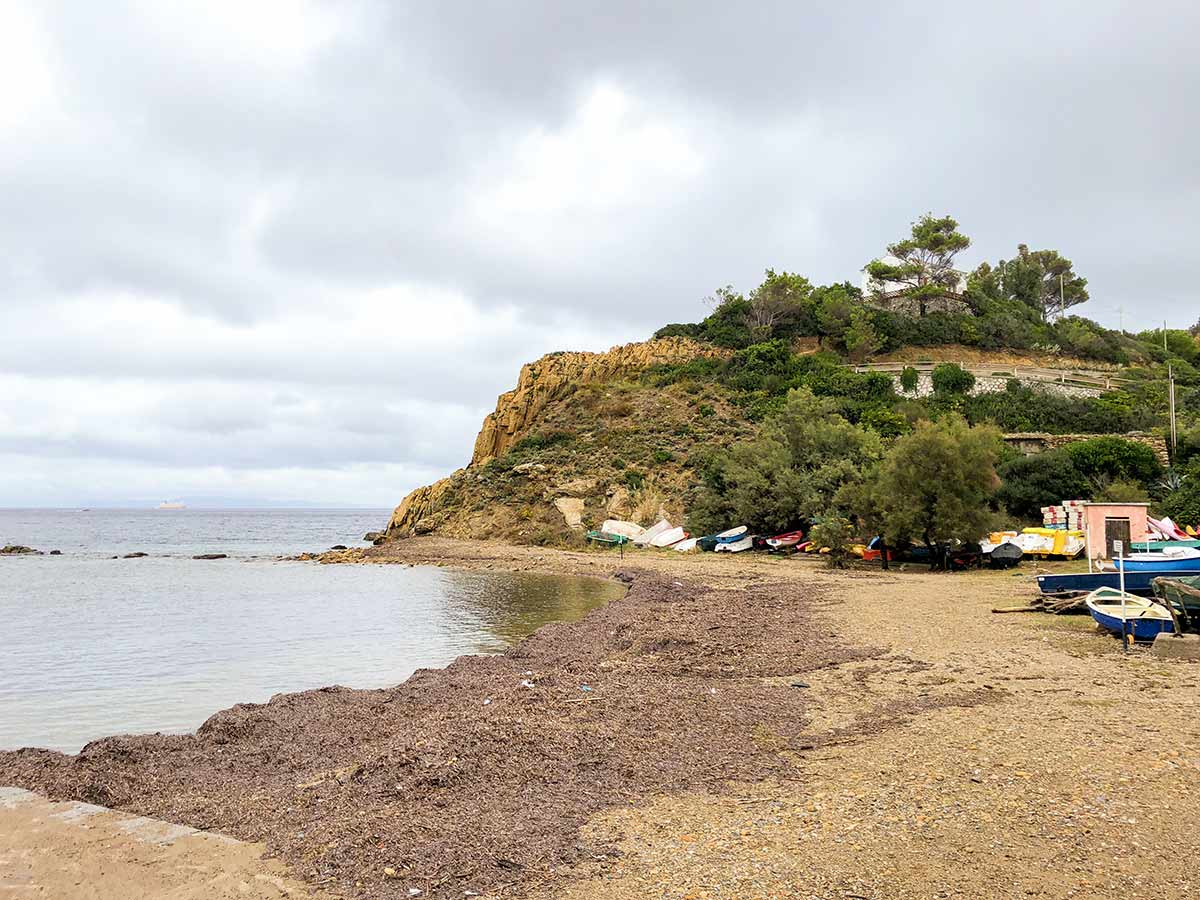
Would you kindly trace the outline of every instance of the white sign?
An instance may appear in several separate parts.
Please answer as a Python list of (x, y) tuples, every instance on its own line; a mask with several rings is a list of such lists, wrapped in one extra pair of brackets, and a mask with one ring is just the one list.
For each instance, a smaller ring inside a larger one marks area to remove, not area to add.
[(1114, 553), (1118, 556), (1122, 555), (1124, 547), (1123, 545), (1123, 541), (1118, 540), (1114, 540), (1112, 545)]

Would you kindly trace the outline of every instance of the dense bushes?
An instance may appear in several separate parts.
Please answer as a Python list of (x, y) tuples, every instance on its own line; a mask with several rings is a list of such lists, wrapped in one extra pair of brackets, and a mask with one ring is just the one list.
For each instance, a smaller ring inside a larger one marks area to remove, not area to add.
[(975, 376), (953, 363), (941, 363), (934, 368), (931, 376), (932, 386), (935, 392), (941, 394), (967, 394), (975, 385)]
[(1200, 478), (1194, 477), (1189, 477), (1180, 488), (1170, 493), (1161, 504), (1162, 513), (1168, 516), (1177, 523), (1187, 525), (1200, 526)]
[(1136, 481), (1146, 485), (1162, 475), (1162, 467), (1152, 449), (1147, 445), (1113, 436), (1105, 436), (1068, 445), (1066, 451), (1072, 462), (1082, 475), (1089, 478), (1103, 478), (1115, 481)]
[(1059, 504), (1064, 500), (1090, 497), (1090, 486), (1086, 478), (1077, 468), (1069, 454), (1060, 450), (1015, 459), (1001, 466), (998, 472), (1002, 484), (997, 494), (997, 500), (1012, 516), (1025, 520), (1041, 520), (1041, 507)]

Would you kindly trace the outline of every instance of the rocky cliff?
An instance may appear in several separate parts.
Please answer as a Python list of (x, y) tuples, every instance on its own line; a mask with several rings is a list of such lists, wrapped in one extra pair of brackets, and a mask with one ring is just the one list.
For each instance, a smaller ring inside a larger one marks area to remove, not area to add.
[(562, 352), (550, 354), (522, 367), (515, 389), (499, 396), (495, 412), (486, 416), (475, 444), (471, 465), (479, 465), (503, 454), (538, 423), (539, 416), (551, 401), (582, 385), (605, 383), (637, 372), (656, 364), (678, 362), (702, 356), (718, 355), (721, 350), (683, 338), (665, 338), (615, 347), (606, 352)]
[[(661, 462), (655, 472), (623, 471), (627, 463), (649, 462), (652, 453), (673, 457), (656, 428), (662, 424), (698, 418), (704, 397), (671, 398), (667, 391), (656, 405), (654, 398), (660, 391), (619, 384), (657, 364), (680, 363), (699, 357), (724, 355), (725, 351), (683, 338), (665, 338), (615, 347), (604, 353), (564, 352), (550, 354), (522, 367), (515, 389), (499, 396), (495, 410), (484, 418), (469, 465), (436, 483), (413, 490), (395, 509), (388, 527), (388, 537), (435, 532), (461, 537), (495, 533), (519, 540), (541, 527), (572, 525), (587, 519), (589, 503), (598, 514), (641, 500), (653, 506), (645, 488), (659, 486), (658, 496), (677, 489), (683, 480), (670, 477), (678, 467)], [(544, 453), (523, 453), (521, 460), (507, 458), (523, 440), (549, 430), (556, 447)], [(705, 433), (721, 429), (723, 420), (707, 421), (701, 426)], [(641, 412), (651, 413), (658, 423), (647, 422)], [(504, 458), (511, 466), (498, 466)]]

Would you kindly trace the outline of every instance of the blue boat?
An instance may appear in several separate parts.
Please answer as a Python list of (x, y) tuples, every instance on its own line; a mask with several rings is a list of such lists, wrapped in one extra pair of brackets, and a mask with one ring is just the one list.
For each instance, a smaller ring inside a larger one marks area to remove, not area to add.
[(1134, 641), (1152, 641), (1161, 633), (1173, 633), (1174, 626), (1171, 614), (1165, 607), (1141, 597), (1134, 596), (1126, 592), (1123, 596), (1120, 590), (1105, 587), (1097, 589), (1087, 596), (1086, 604), (1093, 618), (1100, 626), (1117, 635), (1128, 634)]
[[(1047, 575), (1038, 575), (1037, 580), (1040, 591), (1045, 595), (1060, 596), (1089, 593), (1099, 588), (1105, 587), (1115, 589), (1120, 589), (1120, 574), (1116, 572)], [(1149, 596), (1153, 595), (1152, 580), (1162, 573), (1144, 572), (1127, 572), (1125, 578), (1125, 591), (1136, 595)]]
[(1160, 552), (1137, 553), (1113, 561), (1113, 569), (1119, 571), (1122, 567), (1126, 573), (1135, 572), (1143, 572), (1193, 574), (1200, 574), (1200, 549), (1190, 548), (1177, 548)]

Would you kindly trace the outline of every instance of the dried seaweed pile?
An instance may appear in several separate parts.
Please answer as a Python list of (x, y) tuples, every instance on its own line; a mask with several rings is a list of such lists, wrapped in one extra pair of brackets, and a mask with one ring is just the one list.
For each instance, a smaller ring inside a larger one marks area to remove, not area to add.
[(762, 680), (872, 655), (819, 632), (809, 614), (812, 589), (791, 582), (723, 592), (639, 573), (628, 595), (572, 625), (550, 625), (502, 656), (461, 658), (443, 670), (423, 670), (393, 689), (363, 691), (337, 687), (274, 697), (268, 704), (236, 706), (211, 717), (194, 736), (112, 737), (90, 744), (76, 757), (32, 749), (0, 755), (0, 783), (121, 808), (264, 842), (293, 865), (300, 875), (341, 894), (392, 897), (418, 889), (428, 897), (498, 890), (551, 877), (565, 866), (612, 851), (579, 844), (579, 826), (597, 810), (667, 791), (718, 788), (726, 780), (788, 775), (788, 750), (820, 742), (805, 732), (804, 690)]

